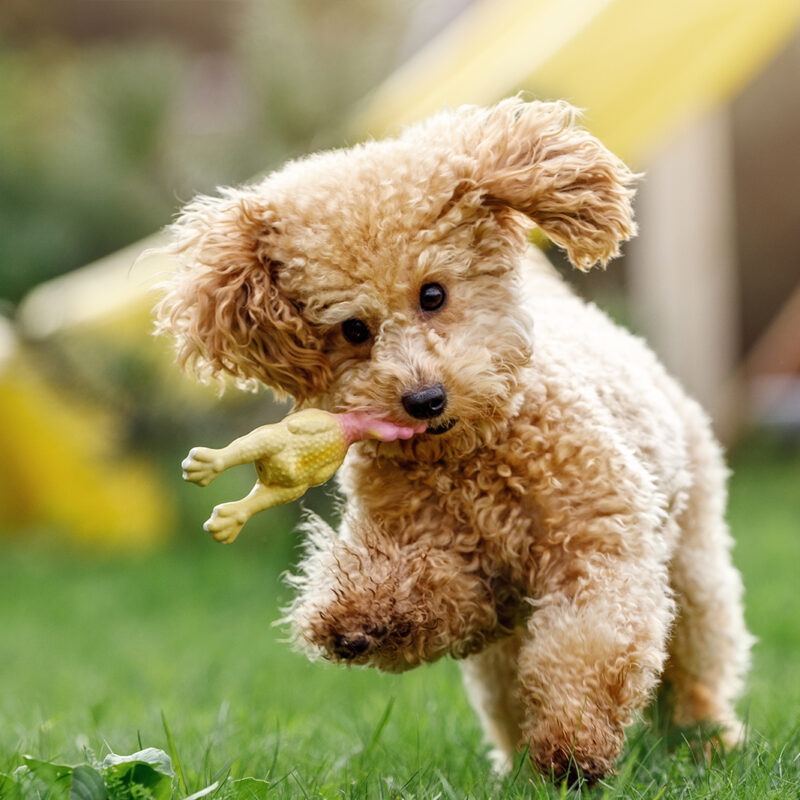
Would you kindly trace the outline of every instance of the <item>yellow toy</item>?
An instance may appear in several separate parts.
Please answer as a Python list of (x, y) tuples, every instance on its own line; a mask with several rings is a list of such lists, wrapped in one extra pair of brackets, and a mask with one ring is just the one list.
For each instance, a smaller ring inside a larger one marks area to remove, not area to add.
[(205, 487), (227, 468), (246, 463), (254, 463), (259, 479), (247, 497), (218, 505), (203, 526), (218, 542), (231, 543), (236, 539), (245, 523), (255, 514), (268, 508), (298, 499), (312, 486), (322, 484), (335, 474), (352, 443), (367, 438), (389, 441), (408, 439), (424, 430), (425, 426), (404, 426), (358, 413), (335, 414), (317, 409), (307, 409), (288, 416), (278, 423), (259, 427), (221, 449), (198, 447), (192, 449), (181, 465), (184, 479)]

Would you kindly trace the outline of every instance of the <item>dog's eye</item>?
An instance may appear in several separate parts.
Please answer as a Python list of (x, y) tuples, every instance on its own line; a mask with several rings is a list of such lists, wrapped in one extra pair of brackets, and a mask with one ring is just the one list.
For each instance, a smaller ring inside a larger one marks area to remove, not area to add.
[(434, 311), (442, 307), (446, 298), (446, 293), (444, 287), (437, 283), (429, 283), (422, 286), (420, 292), (420, 307), (426, 311)]
[(352, 344), (360, 344), (368, 340), (371, 335), (369, 328), (362, 320), (356, 318), (352, 318), (342, 322), (342, 332), (345, 339)]

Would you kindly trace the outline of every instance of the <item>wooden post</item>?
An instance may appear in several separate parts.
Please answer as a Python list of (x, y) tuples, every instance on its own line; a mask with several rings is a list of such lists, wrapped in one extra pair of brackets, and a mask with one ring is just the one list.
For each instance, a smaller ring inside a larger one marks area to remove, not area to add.
[(670, 370), (712, 415), (718, 434), (724, 438), (737, 426), (739, 392), (732, 384), (739, 344), (731, 133), (727, 111), (718, 110), (700, 120), (674, 138), (649, 166), (636, 202), (640, 234), (629, 249), (629, 291), (636, 327), (645, 335)]

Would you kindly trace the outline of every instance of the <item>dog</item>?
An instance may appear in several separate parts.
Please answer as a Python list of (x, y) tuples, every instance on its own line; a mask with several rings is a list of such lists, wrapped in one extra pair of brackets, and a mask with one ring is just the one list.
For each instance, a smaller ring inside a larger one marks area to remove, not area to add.
[(318, 520), (309, 522), (304, 558), (291, 581), (298, 593), (286, 615), (296, 639), (313, 656), (397, 672), (450, 655), (461, 660), (465, 685), (499, 765), (526, 749), (534, 768), (554, 779), (596, 781), (613, 772), (628, 726), (661, 685), (669, 686), (676, 725), (712, 724), (729, 745), (742, 735), (733, 707), (748, 666), (751, 639), (743, 620), (741, 579), (730, 559), (731, 540), (724, 520), (727, 469), (704, 412), (665, 371), (645, 344), (575, 295), (528, 237), (536, 226), (581, 270), (606, 264), (635, 233), (632, 205), (636, 175), (579, 124), (577, 112), (565, 102), (526, 102), (517, 96), (489, 108), (461, 107), (410, 126), (395, 138), (313, 155), (293, 162), (255, 184), (196, 199), (184, 208), (171, 230), (178, 267), (157, 309), (158, 328), (175, 337), (179, 362), (203, 379), (227, 377), (243, 388), (264, 385), (303, 408), (365, 413), (426, 430), (406, 441), (354, 444), (337, 478), (346, 500), (338, 532)]

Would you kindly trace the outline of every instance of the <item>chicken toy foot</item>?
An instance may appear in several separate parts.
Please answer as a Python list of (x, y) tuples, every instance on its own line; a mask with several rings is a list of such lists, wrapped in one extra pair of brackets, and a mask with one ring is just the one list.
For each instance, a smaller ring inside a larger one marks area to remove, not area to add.
[(369, 438), (385, 441), (408, 439), (425, 430), (426, 425), (404, 426), (357, 412), (334, 414), (317, 409), (307, 409), (288, 416), (277, 423), (259, 427), (221, 449), (194, 447), (181, 465), (184, 479), (205, 487), (225, 470), (236, 465), (255, 463), (258, 479), (251, 492), (242, 499), (217, 505), (203, 527), (219, 542), (230, 543), (236, 539), (245, 523), (255, 514), (268, 508), (298, 499), (312, 486), (322, 484), (333, 476), (342, 463), (350, 445), (357, 441)]

